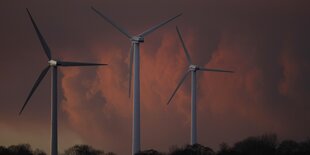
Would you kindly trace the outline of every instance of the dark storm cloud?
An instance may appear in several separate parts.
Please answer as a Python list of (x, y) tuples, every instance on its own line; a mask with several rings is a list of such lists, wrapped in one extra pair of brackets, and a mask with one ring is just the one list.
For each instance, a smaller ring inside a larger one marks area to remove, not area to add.
[[(230, 69), (237, 72), (232, 75), (202, 73), (198, 75), (199, 81), (198, 101), (199, 141), (203, 144), (215, 147), (223, 141), (233, 142), (250, 135), (266, 132), (276, 132), (283, 138), (301, 139), (309, 136), (309, 108), (310, 75), (309, 70), (310, 32), (308, 1), (245, 1), (241, 0), (231, 1), (140, 1), (84, 1), (2, 1), (0, 7), (1, 13), (0, 18), (2, 22), (0, 31), (1, 55), (0, 67), (1, 71), (1, 105), (6, 108), (1, 108), (0, 125), (10, 128), (23, 128), (27, 131), (42, 128), (49, 129), (49, 76), (39, 87), (22, 117), (17, 117), (17, 113), (34, 81), (47, 62), (25, 10), (26, 6), (30, 9), (39, 27), (49, 44), (55, 57), (70, 60), (92, 61), (109, 63), (109, 66), (100, 68), (63, 68), (59, 78), (60, 100), (60, 133), (73, 131), (77, 134), (71, 137), (72, 141), (66, 141), (63, 146), (75, 143), (80, 140), (94, 146), (124, 154), (129, 153), (131, 140), (131, 100), (127, 98), (128, 73), (128, 56), (130, 44), (127, 38), (93, 12), (89, 6), (93, 6), (105, 13), (133, 34), (138, 34), (161, 21), (182, 12), (183, 16), (147, 37), (141, 47), (141, 83), (142, 147), (166, 150), (173, 144), (181, 145), (189, 141), (189, 117), (190, 85), (187, 81), (168, 108), (165, 103), (180, 77), (187, 63), (175, 30), (175, 25), (179, 26), (193, 61), (200, 65)], [(23, 140), (15, 137), (17, 143)]]

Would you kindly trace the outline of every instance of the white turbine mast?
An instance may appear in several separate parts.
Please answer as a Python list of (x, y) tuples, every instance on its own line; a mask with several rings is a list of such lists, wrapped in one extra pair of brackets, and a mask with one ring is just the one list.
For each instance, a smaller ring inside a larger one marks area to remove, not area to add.
[(28, 102), (35, 91), (39, 85), (46, 75), (50, 68), (52, 69), (51, 80), (51, 151), (50, 155), (57, 155), (58, 153), (58, 144), (57, 127), (58, 123), (57, 122), (57, 91), (57, 68), (60, 67), (82, 66), (95, 66), (108, 65), (106, 64), (102, 64), (83, 62), (73, 62), (56, 60), (52, 59), (51, 51), (43, 36), (39, 30), (39, 29), (36, 24), (28, 9), (27, 8), (27, 12), (29, 16), (37, 35), (41, 43), (43, 49), (48, 59), (48, 66), (44, 68), (38, 78), (35, 82), (30, 92), (19, 113), (19, 115), (21, 115)]
[(129, 97), (131, 92), (132, 69), (132, 64), (133, 66), (134, 73), (133, 88), (133, 125), (132, 138), (133, 136), (132, 143), (132, 153), (133, 155), (139, 152), (140, 150), (140, 43), (144, 43), (144, 37), (153, 32), (164, 25), (178, 17), (182, 15), (180, 14), (158, 24), (135, 36), (134, 35), (130, 35), (127, 31), (118, 25), (113, 21), (109, 18), (93, 7), (90, 8), (94, 11), (101, 17), (111, 24), (123, 34), (131, 41), (130, 55), (129, 74)]
[(203, 71), (220, 72), (224, 72), (233, 73), (233, 71), (230, 71), (219, 69), (206, 68), (193, 64), (187, 49), (183, 40), (180, 32), (177, 26), (176, 29), (180, 40), (182, 44), (189, 66), (188, 70), (186, 70), (183, 76), (178, 84), (176, 88), (169, 99), (167, 104), (169, 104), (179, 88), (185, 80), (189, 73), (191, 73), (191, 137), (190, 144), (192, 145), (197, 144), (197, 121), (197, 115), (196, 108), (197, 110), (196, 103), (196, 84), (197, 86), (196, 79), (196, 72), (199, 71)]

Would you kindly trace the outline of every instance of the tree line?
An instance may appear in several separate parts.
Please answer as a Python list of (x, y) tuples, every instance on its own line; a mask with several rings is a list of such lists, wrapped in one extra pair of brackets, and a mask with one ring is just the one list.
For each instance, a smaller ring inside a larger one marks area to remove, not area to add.
[[(42, 150), (38, 149), (34, 149), (34, 151), (29, 144), (19, 144), (17, 145), (12, 145), (7, 147), (1, 146), (0, 147), (0, 155), (47, 155), (47, 153)], [(67, 149), (62, 153), (59, 154), (62, 155), (116, 155), (115, 153), (111, 152), (109, 152), (105, 153), (104, 151), (96, 149), (88, 145), (75, 145)]]
[[(291, 140), (284, 140), (280, 142), (275, 134), (265, 134), (261, 136), (249, 137), (237, 142), (231, 146), (225, 143), (220, 144), (220, 147), (218, 151), (215, 151), (208, 147), (199, 144), (191, 145), (185, 145), (181, 147), (174, 146), (170, 148), (168, 152), (165, 153), (152, 149), (145, 150), (138, 153), (135, 155), (310, 155), (310, 138), (304, 141), (298, 142)], [(0, 155), (46, 155), (46, 153), (38, 148), (33, 150), (29, 144), (20, 144), (18, 145), (13, 145), (6, 147), (0, 145)], [(107, 153), (102, 150), (96, 149), (88, 145), (74, 145), (64, 151), (61, 155), (117, 155), (112, 152), (107, 152)]]

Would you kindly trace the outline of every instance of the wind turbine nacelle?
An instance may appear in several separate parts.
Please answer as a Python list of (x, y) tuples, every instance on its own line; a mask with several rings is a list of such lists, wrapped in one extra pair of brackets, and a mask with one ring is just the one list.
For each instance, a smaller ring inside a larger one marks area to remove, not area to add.
[(57, 61), (53, 60), (49, 60), (48, 62), (50, 66), (57, 66)]
[(131, 40), (137, 42), (141, 43), (142, 42), (143, 43), (144, 42), (144, 38), (140, 36), (135, 36), (131, 38)]
[(199, 70), (199, 67), (196, 65), (190, 65), (189, 68), (190, 71), (194, 71)]

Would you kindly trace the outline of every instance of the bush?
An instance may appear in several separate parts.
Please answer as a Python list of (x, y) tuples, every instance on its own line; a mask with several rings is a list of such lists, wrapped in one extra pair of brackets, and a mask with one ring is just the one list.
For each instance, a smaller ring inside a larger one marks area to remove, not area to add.
[(193, 145), (186, 145), (185, 147), (181, 148), (176, 148), (173, 150), (171, 150), (169, 154), (172, 155), (215, 155), (215, 154), (213, 150), (207, 147), (203, 146), (199, 144), (195, 144)]
[(275, 134), (271, 134), (269, 135), (268, 134), (258, 137), (250, 137), (240, 142), (236, 143), (233, 149), (234, 150), (239, 154), (242, 155), (273, 155), (276, 153), (277, 139), (276, 135)]
[(143, 151), (140, 152), (135, 154), (136, 155), (164, 155), (164, 154), (152, 149)]
[(93, 149), (91, 146), (85, 145), (74, 145), (74, 146), (66, 150), (65, 149), (64, 155), (104, 155), (104, 152), (100, 150)]

